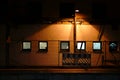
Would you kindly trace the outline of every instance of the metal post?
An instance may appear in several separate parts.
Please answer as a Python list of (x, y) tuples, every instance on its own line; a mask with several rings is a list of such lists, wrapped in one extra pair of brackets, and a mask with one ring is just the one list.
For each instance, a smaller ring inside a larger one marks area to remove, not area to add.
[(76, 51), (76, 17), (74, 12), (74, 19), (73, 17), (74, 21), (74, 29), (73, 34), (74, 32), (73, 36), (74, 40), (74, 54)]

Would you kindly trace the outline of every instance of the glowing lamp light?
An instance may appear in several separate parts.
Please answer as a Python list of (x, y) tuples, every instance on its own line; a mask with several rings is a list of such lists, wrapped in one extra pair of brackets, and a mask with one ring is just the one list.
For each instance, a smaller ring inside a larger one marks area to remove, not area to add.
[(75, 9), (75, 12), (79, 12), (78, 8), (76, 11)]

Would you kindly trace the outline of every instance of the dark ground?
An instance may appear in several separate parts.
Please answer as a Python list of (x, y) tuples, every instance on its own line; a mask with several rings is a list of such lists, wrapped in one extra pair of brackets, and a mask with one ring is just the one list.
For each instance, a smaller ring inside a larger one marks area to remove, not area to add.
[(111, 69), (87, 69), (89, 70), (84, 69), (80, 69), (78, 68), (79, 69), (74, 68), (76, 69), (72, 68), (71, 69), (69, 68), (70, 69), (66, 68), (67, 69), (52, 68), (48, 69), (50, 68), (44, 68), (40, 69), (0, 69), (0, 80), (120, 80), (119, 69), (117, 72), (117, 68), (115, 71)]
[(27, 73), (19, 72), (21, 73), (16, 73), (12, 74), (14, 73), (8, 73), (10, 74), (6, 73), (0, 74), (0, 80), (120, 80), (120, 78), (119, 74), (111, 74), (113, 73), (109, 74), (102, 74), (98, 73), (94, 74), (88, 74), (76, 73), (72, 74), (74, 73), (33, 73), (35, 72), (31, 73)]

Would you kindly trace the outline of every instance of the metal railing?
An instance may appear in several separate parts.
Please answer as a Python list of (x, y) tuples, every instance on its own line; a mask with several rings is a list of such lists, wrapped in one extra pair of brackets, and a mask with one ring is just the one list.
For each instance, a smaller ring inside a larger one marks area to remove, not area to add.
[(91, 65), (91, 54), (85, 53), (80, 54), (74, 53), (73, 54), (69, 53), (63, 53), (62, 58), (62, 65), (65, 66), (69, 66), (76, 67), (74, 66), (79, 67), (90, 67)]

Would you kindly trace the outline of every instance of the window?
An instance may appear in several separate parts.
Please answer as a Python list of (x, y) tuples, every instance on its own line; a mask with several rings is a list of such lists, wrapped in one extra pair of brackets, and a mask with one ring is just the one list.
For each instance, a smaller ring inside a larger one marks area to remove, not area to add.
[(42, 52), (47, 52), (48, 50), (48, 42), (46, 41), (39, 41), (39, 51)]
[(85, 50), (86, 48), (86, 42), (84, 41), (78, 41), (77, 44), (77, 50)]
[(117, 52), (118, 50), (118, 43), (115, 41), (110, 41), (109, 44), (109, 51), (112, 52)]
[(23, 41), (22, 44), (22, 50), (25, 51), (31, 51), (31, 41)]
[(93, 41), (93, 51), (101, 51), (102, 49), (102, 42), (98, 41)]
[(69, 52), (70, 47), (69, 42), (70, 41), (61, 41), (60, 44), (60, 51), (64, 52), (65, 51)]

